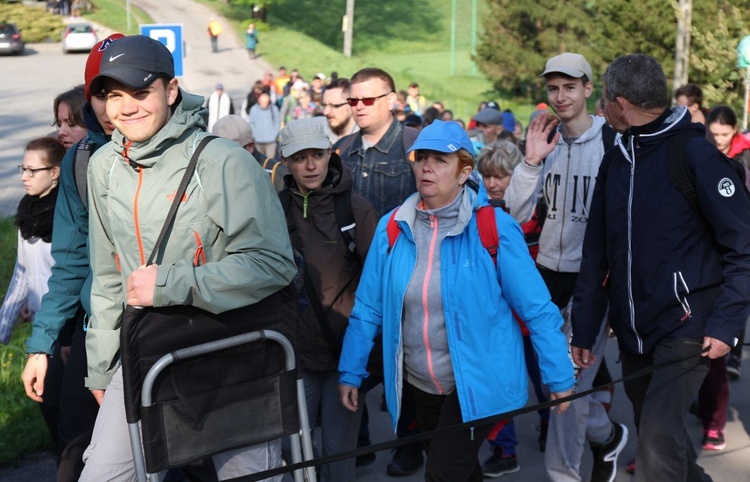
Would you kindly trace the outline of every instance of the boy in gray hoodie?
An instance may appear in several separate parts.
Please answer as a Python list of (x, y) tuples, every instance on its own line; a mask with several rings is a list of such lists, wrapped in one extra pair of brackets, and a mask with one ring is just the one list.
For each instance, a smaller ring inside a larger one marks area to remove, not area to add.
[[(586, 101), (593, 91), (591, 67), (581, 54), (564, 53), (548, 60), (543, 76), (547, 86), (548, 101), (559, 118), (551, 120), (545, 111), (529, 125), (526, 141), (526, 158), (515, 168), (505, 199), (512, 216), (520, 223), (530, 220), (541, 195), (546, 205), (546, 215), (539, 242), (538, 267), (555, 303), (561, 310), (567, 307), (572, 297), (582, 258), (582, 246), (596, 177), (605, 151), (604, 130), (612, 132), (603, 119), (588, 114)], [(602, 403), (588, 396), (574, 401), (567, 414), (561, 415), (553, 411), (550, 417), (545, 463), (552, 481), (581, 481), (580, 466), (584, 441), (588, 440), (594, 453), (594, 463), (591, 482), (614, 481), (617, 457), (627, 442), (627, 427), (611, 422)], [(577, 391), (589, 389), (598, 370), (607, 339), (604, 322), (593, 351), (599, 364), (591, 369), (577, 371)], [(566, 336), (571, 337), (570, 323), (565, 323)]]

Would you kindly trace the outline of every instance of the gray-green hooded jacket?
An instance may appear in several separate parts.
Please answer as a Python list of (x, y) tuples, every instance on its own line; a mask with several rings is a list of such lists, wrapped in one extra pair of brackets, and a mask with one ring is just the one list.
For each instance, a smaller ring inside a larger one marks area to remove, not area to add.
[[(178, 212), (165, 248), (155, 262), (159, 265), (154, 297), (154, 306), (191, 305), (216, 313), (255, 303), (290, 283), (296, 271), (282, 208), (267, 174), (247, 151), (231, 141), (218, 138), (211, 141), (201, 155)], [(190, 157), (204, 134), (206, 110), (201, 108), (204, 98), (181, 91), (181, 99), (168, 123), (152, 138), (142, 143), (132, 143), (115, 131), (111, 141), (96, 152), (89, 165), (88, 181), (89, 189), (91, 264), (94, 279), (91, 296), (92, 315), (87, 332), (88, 377), (85, 384), (92, 389), (105, 389), (119, 364), (119, 329), (126, 299), (125, 284), (130, 273), (145, 263), (153, 248)]]

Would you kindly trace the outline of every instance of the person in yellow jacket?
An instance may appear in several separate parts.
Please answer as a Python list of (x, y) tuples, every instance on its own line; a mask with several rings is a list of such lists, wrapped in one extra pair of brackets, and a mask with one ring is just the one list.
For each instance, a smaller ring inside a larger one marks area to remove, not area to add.
[(214, 18), (210, 18), (207, 30), (209, 35), (211, 39), (211, 44), (212, 52), (218, 52), (218, 36), (223, 32), (223, 28), (221, 24)]

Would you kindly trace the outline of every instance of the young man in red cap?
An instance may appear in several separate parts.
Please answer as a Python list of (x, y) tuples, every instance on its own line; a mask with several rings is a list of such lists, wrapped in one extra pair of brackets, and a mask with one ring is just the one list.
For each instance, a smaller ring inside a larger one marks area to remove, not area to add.
[[(90, 208), (90, 251), (92, 275), (91, 302), (92, 315), (87, 326), (88, 376), (85, 383), (102, 405), (90, 445), (83, 456), (86, 463), (81, 482), (133, 481), (135, 469), (127, 429), (119, 354), (119, 331), (124, 304), (143, 307), (193, 306), (216, 314), (251, 305), (288, 286), (297, 272), (280, 203), (268, 175), (244, 148), (222, 137), (211, 140), (200, 155), (173, 224), (168, 243), (160, 253), (159, 263), (146, 266), (146, 256), (154, 247), (181, 178), (194, 151), (205, 135), (206, 115), (202, 97), (181, 90), (175, 77), (172, 55), (164, 45), (149, 37), (137, 35), (120, 39), (111, 46), (90, 89), (106, 93), (106, 114), (116, 128), (111, 141), (93, 156), (88, 175)], [(281, 466), (281, 445), (278, 439), (245, 448), (228, 451), (212, 456), (219, 481)]]
[[(59, 459), (57, 481), (77, 481), (83, 468), (82, 454), (89, 442), (98, 410), (98, 404), (83, 384), (86, 373), (86, 354), (84, 340), (84, 321), (90, 312), (89, 297), (91, 280), (88, 259), (87, 239), (88, 231), (88, 212), (86, 208), (86, 169), (89, 155), (108, 141), (114, 128), (106, 116), (103, 92), (90, 92), (90, 81), (98, 74), (102, 56), (111, 43), (124, 35), (115, 33), (95, 45), (88, 56), (85, 69), (85, 92), (87, 103), (84, 107), (84, 120), (89, 130), (87, 136), (68, 151), (61, 165), (60, 184), (53, 223), (52, 254), (55, 261), (48, 284), (49, 290), (43, 297), (41, 309), (33, 319), (31, 336), (26, 340), (26, 350), (29, 355), (22, 377), (27, 396), (40, 403), (45, 395), (45, 379), (48, 373), (53, 376), (62, 371), (59, 408), (59, 436), (61, 443), (58, 454)], [(67, 362), (57, 371), (51, 366), (61, 360), (49, 360), (61, 330), (71, 324), (73, 331)]]

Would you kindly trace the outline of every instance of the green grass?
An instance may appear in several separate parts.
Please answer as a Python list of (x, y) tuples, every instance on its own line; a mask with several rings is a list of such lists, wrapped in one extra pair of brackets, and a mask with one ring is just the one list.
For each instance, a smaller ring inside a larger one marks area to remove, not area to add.
[[(23, 344), (30, 333), (32, 326), (28, 323), (22, 323), (15, 327), (9, 346), (0, 345), (0, 465), (11, 463), (27, 453), (50, 448), (51, 443), (37, 403), (26, 397), (20, 377), (25, 365), (26, 358)], [(11, 277), (16, 257), (17, 234), (12, 219), (2, 219), (0, 223), (0, 289), (3, 299)]]
[[(500, 102), (502, 108), (511, 108), (521, 120), (527, 120), (533, 109), (532, 101), (524, 102), (502, 97), (474, 66), (471, 57), (471, 0), (457, 0), (457, 23), (454, 75), (451, 75), (451, 0), (412, 0), (408, 2), (375, 0), (357, 0), (355, 8), (353, 58), (346, 58), (342, 53), (343, 38), (341, 21), (345, 8), (345, 0), (322, 2), (315, 0), (280, 0), (269, 7), (268, 25), (260, 23), (258, 53), (275, 67), (297, 68), (304, 78), (312, 78), (315, 73), (336, 71), (342, 76), (349, 76), (362, 67), (373, 66), (383, 68), (393, 76), (398, 90), (405, 90), (409, 82), (418, 82), (422, 94), (432, 101), (439, 100), (458, 117), (468, 120), (481, 100), (494, 99)], [(227, 6), (224, 0), (198, 0), (214, 8), (231, 21), (239, 37), (244, 40), (244, 32), (251, 19), (251, 11), (249, 7)], [(478, 0), (478, 29), (481, 33), (481, 17), (487, 10), (484, 0)]]
[(128, 23), (126, 12), (126, 4), (125, 0), (93, 0), (94, 7), (93, 11), (84, 13), (84, 17), (92, 21), (106, 26), (118, 32), (126, 34), (139, 34), (139, 24), (149, 24), (154, 23), (153, 20), (147, 13), (131, 4), (130, 30), (127, 29)]

